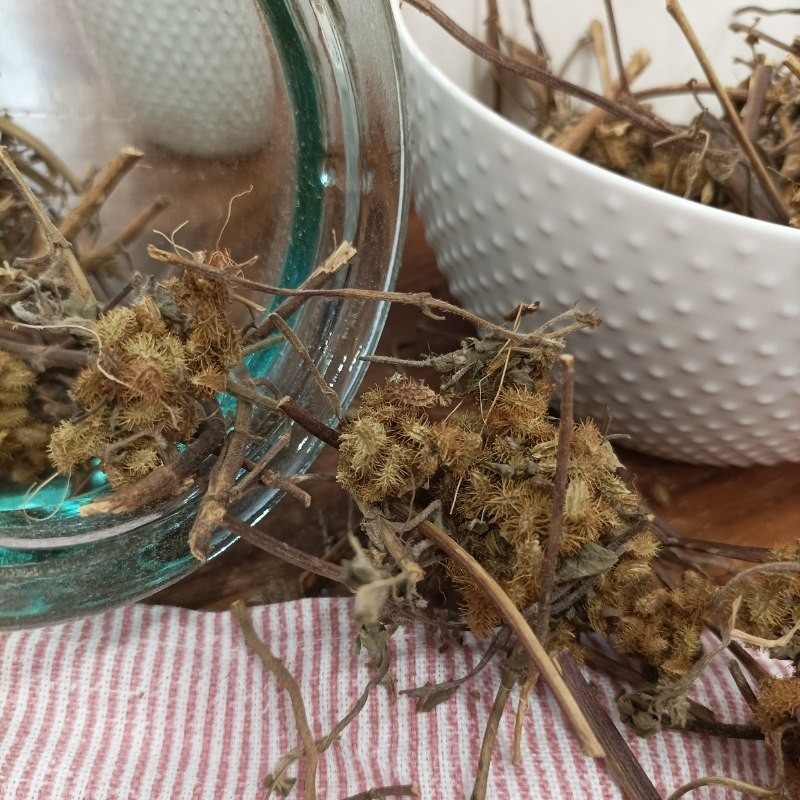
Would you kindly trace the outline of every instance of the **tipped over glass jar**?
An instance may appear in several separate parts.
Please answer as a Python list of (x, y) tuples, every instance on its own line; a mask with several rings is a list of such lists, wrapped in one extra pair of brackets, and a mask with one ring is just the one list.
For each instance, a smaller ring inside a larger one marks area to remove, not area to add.
[[(0, 0), (0, 142), (58, 228), (80, 226), (71, 242), (85, 270), (88, 289), (100, 312), (132, 299), (150, 280), (168, 280), (172, 268), (148, 258), (148, 244), (190, 259), (216, 251), (252, 282), (295, 288), (342, 242), (351, 242), (358, 253), (332, 280), (336, 287), (391, 289), (402, 244), (408, 201), (405, 150), (406, 123), (397, 47), (388, 2), (372, 2), (367, 16), (358, 0), (73, 0), (59, 5), (42, 0)], [(202, 479), (177, 495), (123, 513), (86, 516), (80, 510), (110, 490), (108, 475), (100, 469), (29, 484), (3, 479), (0, 485), (0, 630), (52, 623), (142, 598), (186, 575), (199, 564), (189, 550), (187, 535), (201, 500)], [(352, 399), (384, 322), (385, 307), (356, 299), (311, 298), (287, 319), (323, 376), (345, 405)], [(330, 405), (284, 338), (249, 346), (244, 364), (251, 379), (268, 383), (321, 419), (331, 419)], [(256, 410), (247, 458), (257, 463), (289, 429), (291, 438), (269, 467), (283, 474), (303, 473), (314, 460), (321, 443), (275, 414)], [(0, 336), (15, 353), (42, 339), (41, 306), (27, 307), (29, 329), (9, 312)], [(246, 522), (257, 523), (275, 504), (279, 492), (266, 488), (248, 493), (230, 509)], [(242, 327), (264, 318), (279, 300), (243, 291), (235, 312)], [(7, 175), (0, 179), (0, 200), (26, 212)], [(226, 530), (218, 530), (210, 544), (211, 557), (235, 541)], [(19, 242), (4, 266), (21, 281)], [(215, 400), (230, 412), (236, 402), (221, 392)], [(115, 161), (123, 151), (131, 163), (113, 174)]]

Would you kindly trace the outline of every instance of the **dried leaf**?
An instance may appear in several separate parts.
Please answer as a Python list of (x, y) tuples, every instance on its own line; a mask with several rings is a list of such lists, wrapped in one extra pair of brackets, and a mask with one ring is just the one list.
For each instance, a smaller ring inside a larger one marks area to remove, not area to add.
[(607, 572), (613, 566), (617, 563), (618, 557), (616, 553), (594, 542), (589, 541), (584, 543), (579, 551), (573, 556), (561, 560), (557, 575), (557, 582), (561, 583)]

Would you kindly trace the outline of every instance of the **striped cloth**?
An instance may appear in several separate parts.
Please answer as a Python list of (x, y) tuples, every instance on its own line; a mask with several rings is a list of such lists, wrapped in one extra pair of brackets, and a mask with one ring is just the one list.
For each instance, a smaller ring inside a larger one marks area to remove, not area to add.
[[(288, 697), (245, 644), (234, 616), (136, 604), (66, 625), (0, 635), (0, 798), (8, 800), (246, 800), (264, 797), (263, 779), (299, 740)], [(413, 699), (381, 686), (373, 692), (362, 713), (322, 757), (317, 774), (317, 797), (335, 800), (379, 786), (415, 783), (422, 798), (464, 798), (471, 792), (483, 730), (499, 680), (499, 670), (492, 665), (430, 713), (416, 714)], [(299, 681), (315, 736), (324, 736), (353, 704), (369, 677), (366, 653), (355, 654), (352, 600), (310, 599), (251, 610), (255, 627)], [(541, 687), (532, 699), (525, 724), (523, 764), (512, 766), (513, 712), (504, 716), (497, 740), (488, 793), (489, 798), (620, 798), (602, 763), (587, 760), (575, 744), (551, 695)], [(688, 780), (706, 774), (731, 775), (764, 785), (773, 775), (763, 744), (667, 733), (645, 740), (626, 734), (635, 754), (664, 796)], [(398, 630), (392, 641), (392, 675), (398, 689), (446, 680), (470, 670), (487, 646), (468, 637), (463, 645), (447, 647), (420, 626)], [(693, 695), (719, 711), (721, 719), (746, 722), (747, 712), (727, 675), (724, 655)], [(610, 706), (617, 688), (603, 679), (600, 694)], [(729, 796), (719, 789), (702, 789), (692, 796), (705, 799)], [(292, 796), (302, 797), (302, 776)]]

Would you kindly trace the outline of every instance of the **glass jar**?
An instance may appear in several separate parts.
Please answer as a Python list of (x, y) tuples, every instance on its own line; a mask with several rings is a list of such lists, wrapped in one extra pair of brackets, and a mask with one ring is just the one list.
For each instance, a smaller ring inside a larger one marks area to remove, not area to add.
[[(144, 251), (148, 242), (183, 253), (228, 247), (237, 263), (259, 258), (244, 274), (257, 281), (294, 288), (342, 241), (352, 241), (359, 254), (335, 279), (336, 285), (384, 290), (393, 284), (403, 239), (408, 200), (405, 152), (406, 124), (397, 46), (388, 2), (376, 0), (365, 15), (362, 0), (173, 0), (0, 0), (0, 109), (5, 115), (0, 137), (8, 137), (9, 119), (46, 144), (81, 181), (87, 170), (100, 168), (124, 146), (135, 146), (145, 155), (101, 208), (100, 229), (112, 236), (160, 194), (172, 201), (149, 225), (165, 235), (147, 233), (127, 248), (129, 261), (141, 272), (157, 272)], [(51, 623), (139, 599), (186, 575), (198, 565), (188, 550), (187, 535), (201, 499), (198, 488), (133, 513), (81, 517), (80, 508), (107, 488), (101, 484), (72, 496), (63, 480), (32, 490), (0, 486), (0, 630)], [(312, 298), (290, 318), (291, 326), (345, 406), (355, 394), (365, 366), (360, 357), (374, 350), (387, 309), (365, 301)], [(248, 369), (297, 401), (320, 419), (331, 419), (329, 405), (288, 344), (277, 343), (248, 357)], [(284, 474), (302, 473), (314, 460), (321, 443), (291, 425), (291, 439), (270, 467)], [(256, 462), (285, 432), (285, 423), (263, 412), (257, 419), (258, 440), (247, 455)], [(232, 509), (247, 522), (257, 523), (277, 501), (277, 492), (266, 488)], [(211, 544), (212, 557), (235, 540), (220, 530)], [(110, 297), (117, 288), (112, 275), (91, 278)], [(254, 295), (263, 306), (275, 301)]]

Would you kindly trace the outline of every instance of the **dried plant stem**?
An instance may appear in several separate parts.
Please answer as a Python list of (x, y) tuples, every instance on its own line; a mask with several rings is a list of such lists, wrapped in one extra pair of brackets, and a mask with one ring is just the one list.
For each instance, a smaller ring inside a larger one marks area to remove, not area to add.
[(667, 800), (677, 800), (695, 789), (707, 786), (719, 786), (748, 795), (761, 798), (776, 798), (776, 792), (774, 788), (762, 787), (725, 776), (714, 776), (710, 775), (688, 782), (668, 796)]
[(64, 237), (69, 240), (73, 239), (85, 226), (94, 214), (103, 204), (114, 189), (140, 159), (145, 154), (131, 147), (125, 147), (114, 158), (109, 161), (77, 203), (62, 220), (59, 228)]
[(271, 536), (261, 529), (250, 525), (229, 513), (225, 513), (222, 520), (222, 525), (232, 533), (246, 541), (287, 562), (302, 569), (339, 583), (344, 583), (344, 573), (342, 568), (317, 557), (304, 552)]
[(614, 12), (612, 0), (604, 0), (604, 4), (617, 68), (620, 91), (625, 95), (630, 95), (630, 86), (622, 56), (620, 40)]
[(590, 24), (589, 31), (592, 40), (592, 44), (600, 75), (604, 95), (609, 96), (612, 94), (613, 81), (610, 70), (605, 42), (603, 26), (599, 20), (593, 19)]
[(796, 76), (794, 77), (800, 78), (800, 59), (796, 54), (792, 54), (784, 60), (783, 64), (788, 69)]
[(306, 348), (285, 320), (276, 313), (272, 313), (267, 317), (272, 320), (275, 327), (292, 347), (305, 365), (321, 392), (325, 396), (337, 418), (342, 420), (344, 413), (338, 395), (327, 383)]
[(350, 796), (344, 800), (379, 800), (380, 798), (405, 796), (410, 797), (420, 797), (419, 789), (414, 784), (405, 784), (403, 785), (396, 785), (373, 788)]
[(562, 385), (555, 471), (553, 485), (552, 506), (548, 537), (542, 569), (542, 587), (539, 597), (535, 627), (537, 635), (541, 639), (545, 637), (549, 628), (552, 596), (558, 560), (563, 521), (568, 474), (569, 456), (573, 427), (574, 357), (565, 353), (560, 358)]
[(231, 608), (239, 623), (247, 644), (260, 658), (290, 696), (296, 724), (303, 746), (306, 761), (305, 770), (305, 800), (316, 800), (316, 772), (320, 754), (317, 744), (310, 728), (303, 698), (296, 680), (280, 660), (258, 636), (247, 613), (246, 606), (240, 599), (232, 604)]
[(784, 223), (788, 221), (790, 215), (781, 196), (772, 180), (762, 159), (743, 127), (735, 108), (717, 75), (708, 57), (702, 47), (678, 0), (667, 0), (666, 7), (669, 14), (673, 17), (683, 33), (696, 56), (709, 82), (714, 88), (736, 139), (746, 155), (763, 190), (769, 199), (775, 213), (777, 220)]
[(771, 85), (773, 70), (772, 66), (763, 62), (758, 64), (748, 82), (748, 98), (743, 113), (742, 123), (745, 134), (750, 141), (756, 142), (759, 136), (760, 119), (766, 105), (767, 93)]
[(287, 396), (278, 401), (277, 407), (307, 431), (328, 445), (338, 449), (340, 438), (340, 434), (332, 428), (318, 420), (310, 414), (292, 398)]
[[(487, 0), (488, 10), (487, 16), (485, 21), (487, 45), (496, 51), (500, 51), (500, 18), (497, 0)], [(492, 84), (492, 107), (494, 111), (499, 113), (501, 106), (501, 88), (497, 73), (497, 67), (493, 65), (492, 70), (493, 79)]]
[(250, 439), (250, 427), (252, 416), (252, 407), (250, 403), (239, 399), (233, 429), (228, 435), (222, 452), (211, 471), (208, 486), (188, 537), (191, 553), (199, 561), (205, 561), (213, 534), (220, 526), (230, 504), (236, 479), (243, 466), (245, 450)]
[(111, 241), (101, 247), (94, 250), (81, 258), (81, 263), (85, 272), (90, 272), (112, 259), (144, 233), (154, 219), (171, 204), (171, 200), (166, 196), (159, 196), (140, 212), (121, 230), (117, 233)]
[(508, 644), (511, 634), (510, 629), (504, 628), (494, 636), (479, 662), (467, 673), (459, 678), (435, 684), (403, 690), (399, 693), (417, 697), (424, 697), (434, 692), (445, 691), (457, 688), (480, 673), (493, 659), (496, 653)]
[(792, 54), (796, 54), (797, 50), (791, 44), (787, 44), (772, 36), (759, 30), (753, 25), (748, 25), (737, 22), (732, 22), (728, 27), (733, 33), (744, 33), (751, 41), (763, 41), (779, 49)]
[(96, 299), (84, 273), (74, 256), (71, 245), (67, 238), (49, 218), (42, 205), (20, 173), (5, 147), (0, 147), (0, 166), (4, 168), (36, 218), (39, 228), (47, 244), (48, 252), (41, 256), (23, 259), (18, 257), (13, 264), (22, 264), (30, 268), (40, 268), (42, 273), (68, 285), (78, 296), (91, 303), (96, 303)]
[(627, 743), (598, 700), (596, 691), (587, 683), (573, 657), (569, 652), (565, 651), (556, 657), (556, 662), (562, 672), (566, 684), (576, 698), (598, 736), (606, 753), (610, 769), (624, 795), (630, 800), (661, 800), (660, 796), (638, 761), (631, 752)]
[(64, 178), (74, 192), (81, 192), (82, 182), (56, 154), (44, 143), (24, 128), (18, 125), (7, 115), (0, 115), (0, 133), (17, 140), (31, 149), (43, 160), (51, 172)]
[(142, 479), (82, 507), (80, 511), (81, 517), (109, 513), (119, 513), (140, 508), (161, 499), (178, 494), (190, 485), (194, 476), (206, 458), (218, 452), (223, 445), (225, 438), (225, 424), (220, 414), (211, 414), (201, 425), (197, 436), (174, 461), (156, 468)]
[(749, 683), (740, 665), (737, 661), (733, 660), (729, 663), (729, 671), (743, 698), (753, 712), (757, 706), (759, 700)]
[(8, 353), (15, 355), (27, 363), (35, 373), (41, 373), (51, 368), (80, 369), (88, 364), (89, 354), (86, 350), (70, 349), (53, 344), (46, 344), (25, 343), (0, 337), (0, 347)]
[(532, 0), (523, 0), (523, 4), (526, 18), (526, 22), (533, 41), (535, 49), (537, 54), (544, 59), (548, 58), (547, 51), (543, 40), (538, 31), (535, 21), (532, 4)]
[(510, 668), (508, 661), (502, 673), (501, 679), (484, 732), (473, 790), (471, 794), (471, 800), (485, 800), (491, 763), (492, 753), (501, 719), (512, 690), (516, 682), (518, 675), (517, 671)]
[(428, 521), (422, 521), (417, 529), (420, 533), (438, 546), (454, 561), (470, 575), (497, 607), (501, 615), (517, 636), (521, 645), (532, 659), (534, 666), (541, 674), (542, 678), (554, 694), (571, 724), (586, 755), (596, 758), (603, 758), (604, 751), (574, 698), (569, 691), (549, 657), (522, 614), (481, 564), (443, 530)]
[[(388, 673), (390, 662), (388, 646), (383, 646), (378, 653), (370, 649), (371, 654), (378, 656), (374, 671), (361, 694), (347, 713), (331, 730), (326, 736), (316, 740), (317, 753), (322, 754), (333, 744), (338, 741), (344, 731), (361, 712), (373, 690), (384, 681)], [(272, 794), (279, 779), (290, 765), (302, 756), (303, 752), (302, 747), (289, 752), (283, 759), (273, 774), (272, 786), (267, 793), (267, 800)], [(396, 632), (397, 625), (387, 627), (385, 633), (385, 642)]]
[[(571, 327), (546, 333), (541, 331), (526, 333), (515, 332), (504, 326), (492, 323), (449, 302), (435, 298), (428, 292), (407, 293), (353, 288), (307, 289), (291, 289), (272, 286), (243, 278), (231, 273), (221, 273), (217, 268), (198, 262), (176, 253), (172, 253), (150, 245), (147, 253), (153, 259), (173, 264), (222, 282), (270, 295), (298, 298), (320, 297), (328, 301), (339, 299), (349, 299), (417, 306), (429, 318), (439, 321), (445, 318), (440, 314), (451, 314), (469, 322), (476, 327), (513, 342), (546, 344), (550, 342), (555, 346), (560, 345), (554, 340), (571, 331)], [(272, 322), (269, 330), (275, 330)], [(259, 336), (262, 329), (258, 328)]]
[[(569, 153), (577, 154), (582, 150), (597, 127), (608, 114), (604, 109), (594, 107), (584, 114), (569, 128), (553, 139), (552, 144)], [(622, 71), (631, 82), (642, 73), (650, 63), (649, 54), (644, 50), (639, 50), (634, 54), (629, 63)], [(613, 98), (619, 95), (622, 90), (622, 82), (617, 82), (612, 85), (609, 96)]]
[(641, 113), (637, 110), (611, 101), (596, 93), (571, 83), (546, 70), (530, 64), (525, 64), (493, 49), (469, 34), (429, 0), (404, 0), (405, 3), (428, 15), (452, 36), (488, 62), (516, 73), (525, 78), (536, 81), (550, 88), (585, 101), (602, 108), (614, 117), (626, 119), (651, 132), (662, 135), (671, 135), (676, 132), (674, 128), (666, 123)]
[(235, 497), (241, 497), (260, 478), (262, 474), (277, 455), (287, 447), (291, 439), (291, 433), (288, 429), (283, 431), (276, 441), (260, 459), (257, 463), (245, 459), (243, 463), (249, 473), (239, 481), (235, 490)]
[[(277, 287), (243, 278), (231, 272), (222, 273), (216, 268), (150, 245), (147, 250), (151, 258), (176, 265), (218, 281), (270, 295), (293, 297), (320, 297), (324, 300), (350, 299), (415, 306), (427, 317), (439, 321), (444, 319), (443, 314), (451, 314), (469, 322), (479, 329), (519, 344), (528, 345), (550, 346), (560, 349), (563, 345), (563, 337), (579, 329), (595, 326), (600, 322), (592, 311), (586, 313), (574, 308), (557, 316), (541, 327), (531, 332), (517, 332), (503, 325), (497, 325), (451, 303), (436, 298), (426, 292), (408, 293), (354, 288), (308, 289), (293, 289)], [(554, 325), (571, 317), (575, 317), (575, 321), (566, 323), (559, 328), (548, 330)]]
[(784, 574), (800, 573), (800, 563), (787, 561), (785, 562), (768, 562), (743, 570), (732, 577), (725, 585), (720, 588), (715, 597), (714, 603), (716, 610), (721, 611), (725, 608), (729, 598), (735, 590), (752, 577), (763, 574), (773, 573)]
[[(381, 514), (375, 509), (359, 503), (359, 509), (364, 517), (362, 525), (370, 540), (377, 546), (385, 550), (395, 562), (402, 572), (407, 582), (413, 586), (420, 582), (424, 577), (425, 573), (416, 561), (409, 556), (406, 549), (395, 532), (393, 525)], [(415, 528), (421, 520), (416, 518), (409, 523), (399, 527), (411, 529)]]
[[(300, 289), (306, 290), (319, 289), (326, 285), (343, 267), (349, 263), (356, 254), (355, 248), (348, 241), (343, 241), (309, 277), (301, 284)], [(274, 310), (273, 314), (280, 318), (285, 320), (300, 308), (305, 299), (303, 295), (295, 295), (286, 299)], [(262, 339), (275, 330), (274, 320), (268, 318), (247, 334), (246, 338), (248, 342), (258, 339)]]
[(682, 536), (669, 526), (660, 517), (654, 516), (655, 527), (658, 537), (665, 546), (701, 552), (726, 558), (756, 563), (763, 563), (769, 552), (768, 548), (751, 547), (720, 542), (713, 542)]
[(513, 747), (512, 750), (512, 764), (519, 767), (522, 763), (522, 735), (524, 727), (524, 720), (530, 701), (530, 696), (536, 685), (539, 677), (538, 673), (532, 671), (525, 681), (521, 688), (515, 719)]

